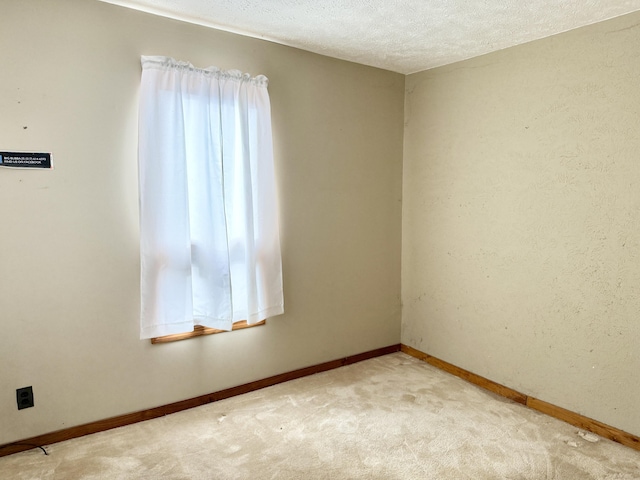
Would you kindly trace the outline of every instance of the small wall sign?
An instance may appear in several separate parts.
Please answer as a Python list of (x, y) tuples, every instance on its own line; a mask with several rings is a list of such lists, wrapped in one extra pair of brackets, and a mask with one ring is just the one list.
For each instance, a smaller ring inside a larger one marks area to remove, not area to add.
[(0, 151), (0, 167), (25, 168), (52, 169), (51, 157), (51, 153), (18, 152), (10, 152)]

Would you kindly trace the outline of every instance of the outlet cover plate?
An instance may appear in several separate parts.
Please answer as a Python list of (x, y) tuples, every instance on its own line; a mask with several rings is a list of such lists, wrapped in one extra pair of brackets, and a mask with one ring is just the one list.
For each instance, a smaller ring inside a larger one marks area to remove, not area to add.
[(28, 387), (20, 388), (16, 390), (17, 404), (19, 410), (35, 406), (34, 405), (34, 401), (32, 385)]

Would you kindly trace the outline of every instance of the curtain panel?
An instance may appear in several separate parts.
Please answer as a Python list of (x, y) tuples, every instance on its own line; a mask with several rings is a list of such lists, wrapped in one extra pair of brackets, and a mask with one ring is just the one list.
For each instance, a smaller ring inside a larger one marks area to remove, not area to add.
[(230, 331), (234, 322), (246, 319), (249, 324), (283, 313), (282, 271), (272, 147), (270, 104), (267, 88), (268, 80), (263, 76), (252, 77), (235, 70), (223, 71), (213, 67), (203, 69), (167, 57), (143, 56), (139, 111), (139, 166), (141, 281), (141, 339), (192, 331), (195, 324)]

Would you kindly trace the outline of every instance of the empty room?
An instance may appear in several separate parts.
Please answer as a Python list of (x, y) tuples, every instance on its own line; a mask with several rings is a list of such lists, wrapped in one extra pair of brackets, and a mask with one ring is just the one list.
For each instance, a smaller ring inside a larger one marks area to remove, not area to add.
[(2, 236), (0, 255), (0, 479), (353, 479), (640, 479), (640, 89), (640, 0), (503, 2), (488, 0), (339, 2), (219, 0), (0, 0), (0, 217)]

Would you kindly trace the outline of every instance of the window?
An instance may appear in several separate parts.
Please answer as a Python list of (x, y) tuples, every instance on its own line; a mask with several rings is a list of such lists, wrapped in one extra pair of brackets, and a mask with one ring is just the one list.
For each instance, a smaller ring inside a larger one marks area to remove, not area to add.
[(272, 147), (270, 109), (266, 76), (251, 77), (238, 71), (222, 71), (214, 67), (203, 69), (165, 57), (143, 57), (142, 74), (139, 113), (139, 167), (141, 248), (141, 338), (151, 338), (193, 331), (195, 325), (230, 331), (234, 322), (245, 320), (250, 325), (283, 312), (282, 273)]

